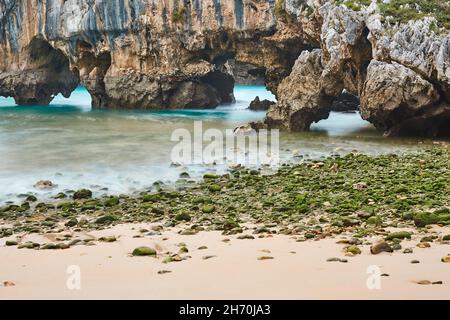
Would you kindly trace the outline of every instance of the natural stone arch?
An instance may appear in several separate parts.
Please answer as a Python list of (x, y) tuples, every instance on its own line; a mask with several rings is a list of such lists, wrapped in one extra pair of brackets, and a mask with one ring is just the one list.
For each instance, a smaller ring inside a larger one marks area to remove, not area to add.
[(57, 94), (61, 93), (64, 97), (68, 98), (72, 92), (79, 85), (79, 78), (78, 74), (70, 69), (70, 62), (66, 55), (60, 50), (53, 47), (48, 41), (41, 37), (34, 37), (28, 45), (21, 53), (21, 59), (26, 62), (20, 69), (12, 71), (6, 72), (0, 74), (0, 95), (6, 97), (10, 96), (14, 98), (16, 103), (20, 105), (46, 105), (50, 103)]

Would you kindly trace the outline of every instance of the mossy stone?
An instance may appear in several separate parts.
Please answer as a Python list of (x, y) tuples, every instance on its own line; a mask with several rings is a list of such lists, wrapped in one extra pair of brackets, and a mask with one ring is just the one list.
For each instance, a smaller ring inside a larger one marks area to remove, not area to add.
[(104, 215), (106, 216), (102, 216), (96, 219), (95, 223), (98, 224), (109, 224), (113, 222), (118, 220), (119, 219), (115, 216), (111, 215)]
[(73, 194), (73, 199), (77, 200), (82, 199), (88, 199), (92, 198), (92, 191), (87, 189), (81, 189), (77, 191)]
[(376, 216), (372, 216), (367, 219), (367, 224), (379, 226), (380, 225), (382, 225), (382, 219), (380, 217)]
[(180, 213), (175, 216), (175, 220), (178, 221), (184, 221), (188, 222), (191, 221), (192, 218), (190, 214), (185, 212), (181, 212), (183, 213)]
[(111, 243), (117, 241), (117, 238), (114, 236), (107, 236), (99, 238), (99, 241)]
[(142, 197), (143, 202), (157, 202), (161, 200), (161, 196), (158, 194), (147, 194)]
[(215, 174), (209, 173), (205, 173), (207, 174), (204, 174), (203, 178), (206, 179), (217, 179), (221, 176), (219, 176)]
[(70, 220), (66, 222), (65, 226), (70, 227), (76, 226), (78, 224), (78, 220), (75, 218), (74, 218), (70, 219)]
[(212, 192), (218, 192), (222, 190), (222, 186), (218, 184), (213, 184), (209, 185), (208, 189)]
[(355, 245), (351, 245), (346, 248), (346, 252), (351, 253), (355, 255), (357, 255), (361, 254), (361, 249)]
[(207, 213), (211, 213), (215, 211), (215, 206), (213, 205), (206, 205), (202, 207), (202, 212)]
[(401, 231), (399, 232), (389, 233), (391, 234), (387, 235), (385, 239), (387, 240), (402, 239), (411, 239), (411, 232)]
[(120, 199), (117, 197), (111, 197), (106, 200), (105, 199), (104, 205), (107, 207), (112, 207), (118, 205), (120, 203)]
[(156, 256), (157, 253), (156, 250), (153, 249), (148, 247), (142, 246), (134, 249), (132, 253), (133, 256)]

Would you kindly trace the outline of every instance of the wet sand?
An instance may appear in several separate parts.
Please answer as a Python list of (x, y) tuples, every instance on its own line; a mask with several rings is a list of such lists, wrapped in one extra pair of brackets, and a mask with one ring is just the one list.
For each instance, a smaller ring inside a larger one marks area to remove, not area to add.
[[(363, 254), (352, 257), (344, 256), (343, 245), (335, 243), (344, 236), (316, 241), (298, 242), (291, 236), (275, 235), (271, 237), (241, 240), (234, 236), (224, 236), (217, 232), (203, 232), (190, 236), (177, 235), (175, 228), (157, 235), (134, 238), (142, 227), (150, 230), (150, 224), (122, 225), (88, 234), (96, 237), (116, 235), (119, 241), (108, 243), (95, 241), (93, 246), (79, 245), (66, 250), (30, 250), (4, 246), (5, 239), (0, 239), (0, 283), (11, 281), (15, 286), (0, 286), (0, 299), (240, 299), (450, 299), (450, 263), (441, 263), (441, 258), (450, 253), (450, 245), (431, 243), (431, 248), (416, 248), (420, 234), (402, 242), (403, 248), (414, 248), (413, 254), (405, 254), (401, 251), (371, 255), (369, 245), (360, 246)], [(370, 275), (366, 272), (369, 266), (378, 266), (381, 272), (390, 275), (381, 277), (381, 290), (369, 290), (366, 283)], [(81, 290), (69, 290), (66, 283), (68, 279), (67, 268), (72, 265), (80, 266), (81, 275)], [(164, 251), (178, 252), (180, 242), (185, 243), (190, 252), (180, 255), (192, 257), (181, 262), (163, 263)], [(158, 250), (158, 257), (133, 257), (129, 254), (138, 246), (148, 246)], [(28, 235), (23, 241), (49, 242), (49, 240), (36, 235)], [(443, 281), (442, 285), (420, 285), (414, 282), (422, 280)], [(325, 261), (332, 257), (347, 259), (347, 263)], [(450, 234), (450, 227), (439, 230), (444, 234)], [(273, 260), (257, 260), (262, 256), (271, 256)], [(162, 270), (168, 270), (172, 273), (157, 274)], [(420, 260), (420, 264), (411, 264), (414, 259)], [(207, 250), (199, 250), (199, 246), (208, 246)], [(204, 256), (215, 256), (205, 261)], [(227, 237), (230, 241), (224, 242)]]

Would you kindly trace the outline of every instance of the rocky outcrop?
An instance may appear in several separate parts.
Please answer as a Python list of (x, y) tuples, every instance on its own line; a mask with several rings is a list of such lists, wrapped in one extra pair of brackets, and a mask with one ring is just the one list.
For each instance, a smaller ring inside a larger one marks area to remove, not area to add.
[[(421, 13), (418, 20), (405, 23), (403, 19), (392, 19), (373, 1), (369, 7), (366, 1), (353, 0), (351, 5), (347, 2), (327, 0), (167, 0), (163, 1), (143, 0), (45, 0), (0, 0), (0, 96), (13, 96), (18, 104), (46, 104), (58, 93), (68, 96), (79, 83), (84, 84), (92, 96), (93, 106), (100, 108), (210, 108), (225, 102), (232, 102), (234, 83), (252, 84), (264, 82), (279, 100), (268, 112), (264, 125), (292, 130), (308, 130), (312, 123), (328, 117), (330, 111), (335, 109), (344, 92), (359, 98), (361, 115), (389, 135), (414, 134), (436, 136), (448, 133), (450, 94), (450, 36), (448, 30), (440, 29), (437, 20)], [(400, 0), (390, 0), (387, 6)], [(446, 10), (442, 4), (438, 10)]]
[(275, 105), (275, 102), (265, 99), (261, 101), (258, 95), (250, 104), (248, 109), (254, 111), (268, 111), (271, 106)]
[(437, 108), (440, 97), (437, 89), (429, 82), (416, 73), (400, 64), (394, 62), (390, 64), (373, 60), (369, 66), (366, 80), (361, 96), (361, 102), (364, 107), (361, 113), (363, 118), (371, 122), (377, 127), (387, 131), (396, 131), (398, 126), (405, 126), (405, 122), (409, 123), (419, 117), (423, 118), (424, 114)]
[[(245, 69), (256, 78), (264, 77), (268, 87), (275, 92), (280, 80), (290, 73), (293, 63), (302, 50), (309, 47), (297, 25), (288, 23), (285, 17), (276, 17), (273, 0), (242, 0), (236, 1), (198, 0), (179, 1), (119, 0), (115, 1), (97, 0), (48, 0), (44, 1), (24, 0), (0, 0), (0, 96), (14, 96), (18, 104), (48, 103), (58, 92), (68, 96), (78, 83), (84, 84), (92, 96), (94, 107), (123, 108), (207, 108), (216, 106), (220, 103), (233, 101), (234, 72)], [(32, 44), (38, 41), (54, 54), (48, 55), (43, 50), (33, 52)]]
[(322, 50), (317, 49), (312, 51), (304, 51), (297, 60), (290, 75), (282, 81), (278, 89), (278, 103), (270, 109), (267, 115), (266, 122), (270, 127), (278, 127), (289, 130), (298, 131), (307, 130), (312, 122), (327, 118), (332, 100), (326, 95), (326, 84), (321, 76), (324, 72), (324, 68), (322, 64)]
[(79, 82), (78, 76), (70, 70), (68, 61), (60, 50), (56, 50), (45, 41), (39, 38), (34, 38), (30, 43), (27, 49), (27, 58), (23, 63), (23, 72), (9, 71), (0, 73), (0, 96), (13, 96), (17, 104), (25, 105), (38, 104), (48, 104), (57, 94), (62, 93), (65, 97), (69, 97), (71, 93), (77, 86)]
[(360, 99), (361, 116), (389, 135), (413, 135), (438, 136), (448, 134), (450, 103), (449, 95), (450, 37), (448, 31), (434, 29), (436, 21), (432, 18), (409, 22), (405, 24), (389, 24), (375, 3), (358, 11), (353, 11), (343, 5), (339, 6), (331, 1), (314, 1), (314, 14), (317, 21), (322, 21), (322, 27), (319, 33), (315, 35), (320, 45), (320, 49), (303, 52), (295, 64), (291, 74), (278, 87), (278, 102), (268, 113), (265, 123), (270, 127), (279, 127), (292, 130), (308, 130), (311, 124), (327, 117), (333, 106), (344, 90)]

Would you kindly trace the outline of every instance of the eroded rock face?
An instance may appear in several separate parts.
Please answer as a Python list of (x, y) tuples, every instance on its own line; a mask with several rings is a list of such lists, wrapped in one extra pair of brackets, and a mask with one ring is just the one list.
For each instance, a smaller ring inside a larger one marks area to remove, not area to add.
[(15, 100), (17, 104), (26, 105), (36, 104), (41, 105), (47, 105), (57, 94), (62, 93), (65, 97), (69, 97), (71, 93), (77, 86), (79, 82), (78, 76), (70, 70), (68, 60), (61, 51), (54, 49), (49, 43), (42, 39), (38, 38), (34, 38), (30, 43), (26, 50), (27, 59), (23, 63), (23, 71), (14, 70), (0, 73), (0, 95), (5, 96), (12, 96)]
[(330, 105), (332, 101), (326, 96), (324, 79), (321, 77), (324, 70), (322, 63), (322, 52), (319, 48), (311, 52), (305, 51), (301, 54), (294, 66), (291, 74), (283, 80), (278, 89), (278, 93), (279, 99), (277, 104), (270, 109), (267, 115), (266, 123), (270, 127), (278, 127), (289, 130), (298, 131), (307, 130), (312, 122), (328, 118)]
[[(208, 108), (224, 102), (233, 102), (234, 77), (227, 61), (234, 61), (236, 65), (253, 66), (255, 71), (262, 72), (267, 84), (274, 92), (282, 78), (289, 74), (294, 61), (307, 45), (297, 25), (275, 17), (273, 0), (231, 1), (201, 0), (183, 1), (171, 0), (163, 1), (129, 0), (106, 1), (102, 0), (49, 0), (45, 1), (19, 0), (0, 0), (0, 95), (15, 97), (18, 103), (48, 103), (52, 96), (60, 92), (67, 95), (73, 90), (75, 81), (84, 84), (92, 95), (94, 107), (123, 108)], [(28, 52), (29, 45), (39, 37), (64, 58), (64, 67), (55, 66), (54, 56), (49, 57), (46, 63), (37, 64), (31, 61)]]
[(58, 92), (68, 96), (78, 83), (85, 84), (92, 97), (94, 107), (111, 108), (210, 108), (225, 102), (232, 102), (234, 82), (243, 83), (247, 73), (250, 83), (264, 80), (266, 85), (278, 98), (278, 103), (270, 108), (265, 121), (265, 126), (296, 130), (308, 130), (311, 124), (327, 117), (343, 90), (361, 99), (362, 116), (390, 135), (415, 134), (436, 136), (448, 131), (450, 95), (450, 34), (435, 31), (433, 17), (402, 24), (392, 24), (382, 16), (375, 2), (356, 11), (327, 0), (249, 0), (235, 1), (195, 0), (177, 1), (119, 0), (115, 1), (95, 0), (51, 0), (43, 1), (21, 0), (0, 0), (0, 95), (14, 97), (19, 104), (47, 104)]
[(369, 121), (382, 130), (391, 130), (397, 126), (401, 126), (404, 122), (423, 114), (437, 103), (441, 97), (432, 84), (410, 69), (395, 62), (391, 64), (374, 60), (369, 64), (365, 86), (361, 95), (361, 114), (363, 118)]
[(384, 22), (375, 3), (358, 11), (335, 5), (332, 1), (314, 1), (313, 14), (317, 16), (316, 21), (321, 21), (321, 29), (318, 34), (310, 33), (319, 42), (321, 49), (302, 53), (291, 73), (278, 88), (278, 103), (269, 111), (265, 123), (270, 127), (278, 127), (294, 130), (308, 130), (311, 124), (327, 117), (334, 100), (338, 99), (343, 89), (360, 98), (362, 116), (388, 135), (413, 135), (438, 136), (448, 134), (450, 100), (449, 98), (450, 34), (435, 33), (432, 28), (434, 21), (430, 18), (401, 25), (390, 26)]

